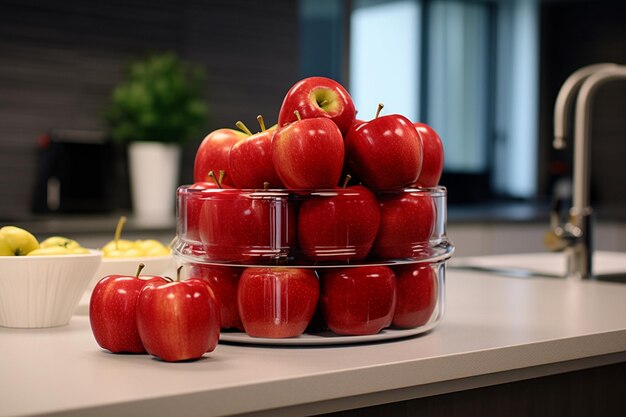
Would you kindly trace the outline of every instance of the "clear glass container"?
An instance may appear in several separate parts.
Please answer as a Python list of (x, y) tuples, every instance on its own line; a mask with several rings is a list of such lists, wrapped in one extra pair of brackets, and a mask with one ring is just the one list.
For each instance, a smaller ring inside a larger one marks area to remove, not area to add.
[(375, 194), (361, 186), (323, 190), (272, 190), (198, 189), (184, 185), (177, 190), (177, 236), (171, 246), (178, 263), (184, 265), (185, 276), (204, 279), (211, 285), (222, 306), (222, 340), (246, 343), (299, 344), (348, 343), (410, 336), (431, 330), (443, 318), (446, 262), (452, 255), (454, 249), (446, 234), (446, 190), (442, 187), (426, 189), (411, 188)]

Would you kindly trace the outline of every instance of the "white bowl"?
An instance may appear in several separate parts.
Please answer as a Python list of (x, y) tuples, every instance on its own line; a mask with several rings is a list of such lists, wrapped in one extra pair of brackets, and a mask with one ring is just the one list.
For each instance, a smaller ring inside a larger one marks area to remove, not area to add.
[(102, 252), (91, 249), (89, 254), (37, 256), (0, 256), (0, 326), (19, 328), (42, 328), (60, 326), (68, 324), (81, 298), (102, 260)]
[(146, 257), (120, 258), (109, 258), (103, 257), (102, 262), (93, 277), (87, 290), (90, 293), (98, 282), (104, 277), (110, 275), (126, 275), (135, 276), (139, 263), (143, 263), (145, 266), (141, 273), (143, 275), (157, 275), (170, 274), (174, 271), (173, 255), (164, 255), (166, 256)]
[(111, 275), (126, 275), (135, 276), (139, 263), (143, 263), (145, 266), (141, 273), (143, 275), (161, 275), (168, 274), (173, 278), (175, 273), (174, 260), (171, 254), (166, 256), (148, 257), (118, 258), (109, 258), (103, 257), (100, 265), (97, 270), (93, 275), (80, 300), (75, 312), (78, 315), (89, 315), (89, 304), (92, 292), (99, 281), (106, 276)]

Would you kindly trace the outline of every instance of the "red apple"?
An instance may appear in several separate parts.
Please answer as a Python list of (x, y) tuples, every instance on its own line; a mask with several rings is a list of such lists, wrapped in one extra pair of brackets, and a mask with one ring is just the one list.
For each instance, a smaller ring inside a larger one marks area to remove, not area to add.
[(133, 353), (145, 353), (146, 350), (139, 336), (136, 321), (136, 305), (140, 292), (144, 286), (150, 283), (167, 283), (166, 279), (162, 277), (149, 275), (139, 275), (144, 264), (140, 264), (136, 276), (116, 275), (107, 275), (96, 284), (91, 296), (89, 306), (89, 317), (92, 331), (98, 345), (114, 353), (126, 352)]
[(374, 120), (353, 127), (346, 135), (345, 142), (345, 150), (346, 164), (350, 172), (355, 174), (369, 189), (380, 190), (396, 189), (415, 183), (421, 171), (423, 156), (421, 139), (415, 127), (406, 117), (396, 114), (378, 117), (381, 105)]
[(414, 125), (418, 132), (422, 140), (423, 150), (423, 162), (421, 172), (415, 185), (421, 187), (434, 187), (438, 185), (441, 177), (444, 165), (444, 153), (443, 144), (439, 136), (431, 126), (417, 121)]
[(225, 128), (221, 128), (211, 132), (202, 141), (197, 150), (194, 162), (194, 182), (209, 182), (212, 180), (207, 176), (210, 171), (216, 172), (225, 171), (227, 175), (224, 179), (224, 184), (229, 185), (233, 185), (228, 172), (230, 151), (233, 145), (243, 138), (248, 137), (245, 133), (237, 130)]
[(273, 137), (276, 132), (276, 128), (265, 129), (265, 125), (262, 117), (258, 115), (261, 131), (253, 135), (242, 122), (238, 122), (238, 126), (245, 131), (249, 132), (250, 136), (240, 140), (233, 146), (230, 152), (229, 163), (229, 171), (231, 180), (237, 188), (244, 189), (261, 189), (267, 186), (271, 188), (285, 188), (277, 173), (272, 161), (271, 150), (271, 145)]
[(362, 266), (334, 269), (322, 272), (321, 279), (321, 302), (323, 315), (328, 326), (333, 332), (342, 335), (369, 335), (376, 334), (391, 324), (396, 302), (396, 279), (392, 270), (385, 266)]
[(200, 237), (208, 260), (247, 263), (266, 259), (285, 258), (296, 241), (296, 219), (294, 205), (285, 195), (277, 195), (261, 191), (244, 192), (236, 189), (205, 190), (205, 198), (200, 215), (199, 226)]
[(211, 176), (213, 181), (197, 182), (186, 188), (182, 187), (177, 190), (178, 200), (178, 218), (180, 230), (179, 234), (183, 236), (183, 239), (189, 242), (199, 242), (200, 240), (198, 224), (201, 210), (204, 200), (201, 190), (222, 188), (221, 182), (223, 178), (224, 171), (221, 171), (220, 178), (216, 178), (211, 170), (208, 175)]
[(195, 359), (202, 357), (205, 353), (213, 351), (217, 345), (220, 333), (220, 313), (218, 304), (210, 287), (204, 281), (193, 279), (165, 283), (150, 283), (142, 289), (137, 302), (137, 326), (141, 340), (149, 353), (165, 361), (171, 362)]
[(298, 120), (278, 130), (273, 138), (271, 150), (274, 167), (283, 183), (288, 189), (325, 189), (337, 187), (341, 175), (344, 159), (344, 142), (341, 133), (335, 124), (330, 119), (317, 117), (313, 118)]
[(298, 215), (298, 239), (300, 248), (307, 258), (318, 261), (342, 261), (361, 260), (366, 257), (373, 243), (377, 233), (380, 219), (380, 212), (377, 200), (373, 193), (363, 186), (354, 186), (345, 188), (338, 188), (335, 192), (312, 196), (302, 203)]
[(239, 284), (238, 293), (238, 303), (240, 316), (246, 333), (251, 337), (282, 338), (297, 337), (303, 333), (313, 316), (319, 297), (319, 281), (314, 271), (309, 269), (285, 268), (247, 268), (242, 274)]
[(392, 322), (393, 325), (400, 328), (414, 328), (426, 324), (432, 315), (437, 302), (437, 274), (435, 269), (431, 265), (415, 264), (396, 266), (394, 270), (397, 280), (397, 301), (395, 311)]
[(189, 274), (190, 278), (201, 280), (208, 284), (212, 290), (220, 307), (221, 329), (235, 329), (244, 330), (239, 315), (237, 301), (237, 290), (242, 268), (196, 264), (192, 266)]
[(302, 80), (293, 85), (287, 93), (281, 106), (278, 119), (278, 126), (282, 127), (297, 120), (293, 112), (298, 111), (302, 119), (323, 117), (332, 120), (344, 136), (355, 120), (356, 111), (352, 99), (343, 86), (334, 80), (323, 77), (310, 77)]
[(381, 220), (377, 236), (370, 253), (374, 256), (383, 259), (392, 259), (409, 258), (415, 256), (428, 247), (429, 240), (434, 230), (436, 215), (435, 206), (431, 196), (427, 192), (419, 191), (412, 191), (380, 195), (379, 199)]
[(356, 128), (363, 124), (367, 123), (367, 121), (365, 120), (359, 119), (355, 119), (355, 120), (351, 128)]

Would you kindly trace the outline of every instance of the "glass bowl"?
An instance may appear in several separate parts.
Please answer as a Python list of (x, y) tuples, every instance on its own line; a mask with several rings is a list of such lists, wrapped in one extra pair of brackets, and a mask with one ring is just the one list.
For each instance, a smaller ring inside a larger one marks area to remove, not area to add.
[(411, 188), (374, 194), (370, 191), (364, 197), (363, 187), (355, 187), (307, 191), (279, 190), (199, 189), (182, 186), (177, 191), (177, 236), (172, 246), (173, 254), (207, 262), (244, 265), (273, 265), (278, 264), (301, 265), (333, 265), (352, 264), (356, 262), (371, 263), (432, 260), (447, 256), (453, 250), (446, 234), (446, 190), (442, 187), (423, 189)]
[(446, 234), (446, 190), (442, 187), (424, 189), (414, 188), (374, 193), (360, 186), (325, 190), (274, 190), (196, 189), (184, 186), (177, 190), (177, 235), (172, 245), (172, 252), (178, 264), (184, 266), (185, 277), (202, 279), (211, 285), (221, 305), (222, 323), (222, 340), (246, 343), (297, 344), (354, 343), (364, 341), (404, 337), (425, 332), (436, 326), (443, 316), (446, 263), (455, 249)]

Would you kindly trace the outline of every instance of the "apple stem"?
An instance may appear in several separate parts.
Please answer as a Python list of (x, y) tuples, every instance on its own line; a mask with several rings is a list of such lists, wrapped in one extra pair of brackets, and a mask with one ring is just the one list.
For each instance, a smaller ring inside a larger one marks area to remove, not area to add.
[(127, 220), (126, 216), (121, 216), (117, 224), (114, 236), (115, 248), (117, 250), (119, 249), (118, 245), (118, 241), (120, 240), (121, 233), (124, 225)]
[(330, 102), (326, 99), (325, 99), (318, 103), (319, 108), (320, 107), (323, 107)]
[(266, 130), (266, 126), (262, 115), (258, 115), (257, 118), (257, 120), (260, 126), (262, 132), (264, 132)]
[(298, 121), (301, 121), (302, 120), (300, 114), (298, 110), (295, 110), (294, 113)]
[(379, 103), (378, 106), (375, 116), (375, 118), (378, 118), (380, 113), (384, 106), (384, 104), (383, 103)]
[(263, 190), (266, 191), (269, 189), (270, 185), (270, 183), (266, 181), (264, 182), (263, 183)]
[(342, 184), (342, 188), (346, 188), (348, 184), (352, 177), (350, 174), (347, 174), (344, 179), (344, 180)]
[(177, 282), (180, 282), (180, 279), (181, 271), (183, 267), (183, 265), (182, 265), (177, 268), (176, 279)]
[(136, 271), (135, 277), (138, 278), (142, 270), (144, 269), (145, 265), (146, 264), (141, 263), (140, 262)]
[(222, 188), (221, 183), (222, 185), (225, 175), (225, 170), (221, 170), (219, 171), (218, 184), (220, 188)]
[(237, 121), (235, 124), (238, 128), (244, 132), (249, 135), (252, 135), (252, 133), (242, 121)]
[(219, 178), (217, 178), (213, 170), (211, 170), (208, 174), (208, 175), (221, 190), (222, 187), (221, 182)]

